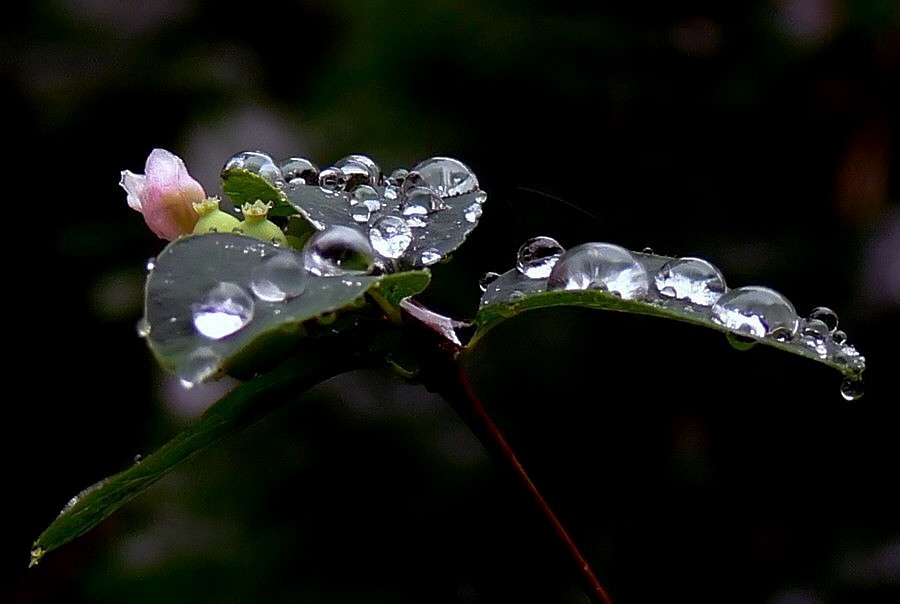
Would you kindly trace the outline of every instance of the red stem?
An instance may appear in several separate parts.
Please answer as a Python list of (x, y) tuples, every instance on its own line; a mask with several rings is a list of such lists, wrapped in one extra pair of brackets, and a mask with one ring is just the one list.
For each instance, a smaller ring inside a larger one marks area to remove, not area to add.
[(472, 389), (464, 369), (460, 366), (458, 370), (457, 381), (468, 401), (468, 411), (484, 436), (489, 439), (489, 443), (505, 460), (550, 523), (554, 531), (571, 557), (576, 566), (587, 596), (594, 604), (612, 604), (612, 600), (599, 581), (586, 558), (582, 554), (569, 534), (528, 474), (507, 442), (500, 430), (487, 413), (484, 407)]

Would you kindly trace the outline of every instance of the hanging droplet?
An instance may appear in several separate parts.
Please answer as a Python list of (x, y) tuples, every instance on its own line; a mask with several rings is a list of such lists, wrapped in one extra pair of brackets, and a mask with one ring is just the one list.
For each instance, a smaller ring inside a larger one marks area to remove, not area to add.
[(663, 297), (689, 301), (694, 304), (704, 306), (712, 306), (726, 290), (724, 278), (719, 270), (707, 261), (697, 258), (686, 257), (669, 261), (659, 269), (655, 277), (654, 282), (657, 289)]
[(285, 185), (285, 180), (279, 167), (269, 155), (260, 151), (243, 151), (231, 157), (226, 163), (223, 169), (223, 174), (235, 170), (245, 170), (256, 174), (274, 186), (281, 188)]
[(419, 173), (426, 183), (442, 197), (452, 197), (473, 192), (479, 189), (479, 183), (473, 171), (463, 163), (455, 159), (444, 157), (432, 157), (418, 164), (412, 170)]
[(308, 159), (296, 157), (292, 157), (283, 160), (279, 163), (279, 167), (286, 182), (290, 185), (314, 185), (318, 184), (318, 178), (319, 170), (317, 166)]
[(179, 363), (176, 368), (176, 373), (182, 386), (186, 388), (191, 388), (215, 377), (221, 372), (221, 359), (210, 347), (200, 347), (187, 354)]
[(306, 269), (316, 275), (325, 277), (367, 273), (374, 269), (375, 252), (367, 237), (360, 231), (351, 227), (334, 225), (312, 235), (303, 249), (304, 265)]
[(500, 277), (500, 273), (490, 272), (485, 272), (479, 280), (479, 287), (482, 292), (486, 292), (490, 284)]
[(399, 258), (406, 252), (412, 240), (412, 234), (409, 226), (403, 219), (396, 216), (386, 215), (378, 219), (369, 230), (369, 237), (373, 247), (382, 257), (394, 259)]
[(136, 329), (137, 335), (142, 338), (148, 338), (151, 332), (151, 327), (149, 322), (146, 317), (143, 317), (137, 321)]
[(375, 186), (379, 184), (381, 180), (381, 169), (372, 159), (364, 155), (355, 154), (349, 155), (337, 161), (334, 166), (342, 171), (346, 177), (345, 190), (352, 191), (357, 187), (361, 185)]
[(201, 302), (192, 306), (193, 323), (197, 331), (208, 338), (218, 340), (230, 335), (240, 330), (252, 320), (254, 311), (254, 303), (252, 298), (237, 284), (230, 282), (221, 282), (210, 290)]
[(764, 287), (748, 286), (731, 290), (719, 298), (712, 308), (712, 316), (713, 320), (737, 333), (757, 338), (770, 336), (780, 341), (788, 341), (794, 336), (798, 328), (799, 320), (793, 307), (789, 301), (776, 291)]
[(304, 292), (308, 278), (308, 273), (302, 265), (296, 254), (286, 252), (272, 255), (264, 259), (251, 271), (250, 284), (251, 291), (261, 300), (268, 302), (281, 302), (297, 296)]
[(331, 193), (339, 192), (344, 188), (347, 178), (343, 171), (339, 168), (333, 167), (327, 167), (320, 172), (318, 178), (318, 183), (321, 189), (326, 192)]
[(419, 211), (411, 212), (407, 211), (413, 208), (424, 208), (427, 214), (439, 211), (446, 208), (441, 198), (431, 189), (427, 187), (415, 187), (408, 190), (405, 194), (400, 207), (405, 216), (411, 213), (419, 213)]
[(464, 214), (466, 221), (473, 224), (477, 222), (482, 215), (483, 211), (481, 204), (474, 202), (466, 208)]
[(421, 264), (425, 266), (429, 266), (434, 264), (440, 261), (442, 257), (439, 251), (436, 248), (430, 247), (421, 252), (420, 259)]
[(828, 333), (832, 333), (837, 329), (838, 323), (838, 318), (836, 313), (828, 307), (815, 307), (809, 315), (810, 320), (816, 320), (820, 321), (827, 326)]
[(548, 277), (551, 271), (565, 250), (555, 239), (543, 235), (526, 240), (517, 251), (516, 269), (522, 274), (531, 279), (543, 279)]
[(848, 401), (854, 401), (860, 399), (864, 394), (864, 382), (859, 378), (845, 377), (842, 381), (840, 388), (840, 391), (843, 398)]
[(551, 270), (547, 285), (547, 291), (562, 289), (570, 290), (599, 289), (618, 295), (624, 299), (639, 299), (645, 297), (649, 288), (649, 280), (645, 269), (628, 250), (616, 245), (605, 243), (585, 243), (569, 250), (561, 256)]
[(726, 335), (727, 340), (733, 348), (739, 351), (746, 351), (753, 347), (756, 343), (755, 339), (744, 336), (731, 332), (727, 332)]

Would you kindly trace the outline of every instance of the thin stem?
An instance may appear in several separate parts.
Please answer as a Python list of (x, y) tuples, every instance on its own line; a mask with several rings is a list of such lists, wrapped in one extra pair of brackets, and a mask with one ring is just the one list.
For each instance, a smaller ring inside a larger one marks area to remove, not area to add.
[(549, 523), (576, 566), (578, 574), (586, 594), (594, 604), (612, 604), (612, 600), (594, 573), (589, 563), (528, 474), (501, 432), (493, 421), (472, 389), (464, 369), (459, 365), (456, 382), (456, 396), (447, 396), (455, 409), (483, 443), (502, 458), (528, 492)]

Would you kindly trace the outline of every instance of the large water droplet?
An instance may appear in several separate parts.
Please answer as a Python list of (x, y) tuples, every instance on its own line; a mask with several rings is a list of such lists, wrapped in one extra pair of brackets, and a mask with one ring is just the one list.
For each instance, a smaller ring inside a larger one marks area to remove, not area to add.
[(770, 336), (782, 341), (790, 340), (797, 331), (799, 322), (796, 312), (790, 302), (776, 291), (764, 287), (748, 286), (731, 290), (719, 298), (712, 308), (712, 319), (736, 333), (758, 338)]
[(221, 370), (221, 359), (210, 347), (200, 347), (190, 352), (181, 360), (176, 368), (176, 373), (182, 386), (186, 388), (191, 388), (218, 375)]
[(352, 274), (366, 274), (374, 268), (375, 252), (367, 237), (360, 231), (351, 227), (334, 225), (312, 235), (303, 249), (304, 265), (307, 270), (318, 276), (338, 276)]
[(848, 401), (852, 401), (860, 399), (864, 393), (864, 384), (862, 380), (858, 378), (845, 377), (842, 381), (840, 388), (840, 391), (843, 398)]
[(403, 219), (396, 216), (388, 215), (378, 219), (369, 230), (369, 238), (376, 252), (386, 258), (396, 259), (403, 255), (412, 241), (412, 234), (409, 226)]
[(375, 186), (379, 184), (381, 180), (381, 169), (372, 159), (364, 155), (355, 154), (349, 155), (337, 161), (334, 166), (342, 170), (346, 177), (346, 182), (345, 186), (346, 190), (351, 191), (361, 185)]
[(285, 181), (280, 168), (268, 154), (260, 151), (243, 151), (231, 157), (226, 163), (223, 169), (223, 172), (240, 169), (255, 173), (274, 186), (280, 188), (284, 186)]
[(339, 168), (333, 167), (327, 167), (320, 172), (318, 178), (318, 184), (323, 191), (330, 193), (334, 193), (343, 190), (346, 182), (347, 178), (343, 171)]
[(602, 289), (618, 295), (624, 299), (638, 299), (646, 296), (649, 288), (649, 280), (646, 271), (628, 250), (616, 245), (605, 243), (585, 243), (569, 250), (562, 255), (553, 267), (548, 278), (547, 290), (568, 289)]
[(466, 194), (478, 190), (479, 184), (474, 172), (467, 166), (458, 160), (446, 157), (432, 157), (420, 163), (413, 168), (413, 172), (418, 172), (428, 185), (443, 197), (451, 197)]
[(667, 262), (657, 273), (655, 277), (655, 285), (660, 294), (665, 297), (688, 301), (694, 304), (704, 306), (712, 306), (726, 290), (724, 278), (719, 270), (707, 261), (697, 258), (685, 257)]
[(198, 332), (211, 339), (221, 339), (238, 331), (252, 320), (254, 309), (253, 299), (237, 284), (230, 282), (221, 282), (210, 290), (200, 303), (193, 305), (192, 310), (193, 323)]
[(809, 315), (810, 320), (816, 320), (820, 321), (826, 325), (829, 333), (833, 332), (837, 329), (838, 323), (838, 316), (834, 311), (826, 307), (815, 307)]
[(314, 185), (318, 183), (319, 168), (308, 159), (296, 157), (292, 157), (282, 160), (279, 164), (283, 177), (288, 184), (293, 185)]
[(565, 250), (555, 239), (543, 235), (526, 240), (520, 247), (517, 253), (516, 269), (522, 274), (531, 279), (543, 279), (548, 277), (552, 269)]
[(266, 258), (250, 272), (250, 288), (258, 299), (268, 302), (281, 302), (302, 294), (305, 289), (308, 278), (308, 274), (295, 253), (279, 253)]

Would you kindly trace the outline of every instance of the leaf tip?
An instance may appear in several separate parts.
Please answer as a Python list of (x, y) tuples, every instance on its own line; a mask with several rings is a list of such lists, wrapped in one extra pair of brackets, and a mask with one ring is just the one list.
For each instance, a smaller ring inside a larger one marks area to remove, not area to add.
[(32, 568), (38, 564), (43, 556), (47, 552), (35, 542), (31, 550), (30, 555), (30, 560), (27, 568)]

